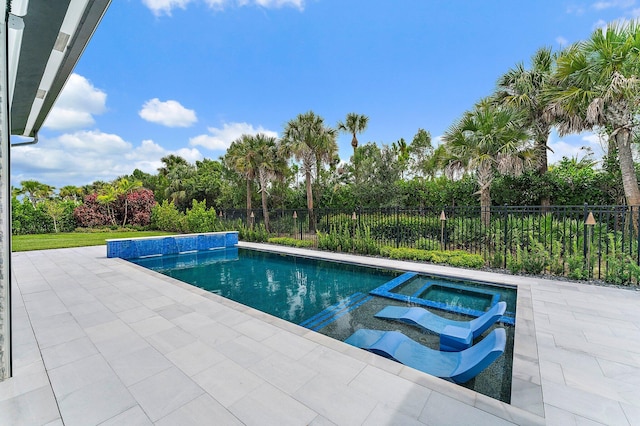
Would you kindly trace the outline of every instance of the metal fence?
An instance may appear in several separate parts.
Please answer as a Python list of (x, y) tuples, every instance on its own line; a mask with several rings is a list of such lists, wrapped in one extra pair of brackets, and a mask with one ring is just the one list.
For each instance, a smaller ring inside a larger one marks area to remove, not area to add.
[[(493, 206), (485, 211), (476, 206), (452, 206), (443, 208), (400, 209), (357, 209), (353, 211), (330, 209), (315, 209), (312, 218), (306, 209), (269, 211), (269, 232), (274, 235), (317, 241), (319, 235), (340, 233), (355, 238), (368, 238), (378, 246), (405, 247), (432, 250), (462, 250), (482, 256), (487, 266), (509, 269), (513, 272), (560, 275), (578, 279), (600, 279), (618, 283), (636, 282), (640, 273), (640, 253), (638, 249), (640, 242), (640, 215), (638, 206), (585, 206)], [(220, 212), (222, 220), (241, 221), (247, 227), (265, 226), (264, 214), (261, 210), (227, 210)]]

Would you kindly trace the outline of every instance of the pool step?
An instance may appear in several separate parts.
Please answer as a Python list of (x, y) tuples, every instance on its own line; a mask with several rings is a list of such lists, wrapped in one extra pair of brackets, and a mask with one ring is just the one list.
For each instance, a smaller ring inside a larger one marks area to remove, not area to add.
[(317, 331), (335, 321), (344, 315), (360, 306), (364, 303), (372, 299), (372, 297), (362, 293), (357, 292), (345, 299), (329, 307), (317, 314), (299, 324), (300, 325), (314, 331)]

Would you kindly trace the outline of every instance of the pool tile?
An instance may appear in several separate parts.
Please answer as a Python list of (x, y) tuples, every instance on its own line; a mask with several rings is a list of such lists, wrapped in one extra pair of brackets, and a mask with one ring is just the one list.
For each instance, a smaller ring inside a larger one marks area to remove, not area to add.
[(193, 376), (194, 381), (200, 385), (204, 390), (221, 404), (227, 408), (234, 403), (245, 396), (264, 383), (264, 380), (253, 373), (230, 360), (225, 360)]
[(176, 317), (171, 319), (171, 322), (175, 325), (188, 332), (192, 332), (203, 327), (209, 326), (210, 327), (216, 324), (213, 320), (206, 316), (196, 312), (190, 312)]
[(140, 381), (167, 369), (174, 365), (169, 361), (155, 349), (151, 347), (147, 347), (140, 350), (110, 360), (110, 365), (126, 386), (130, 386)]
[(100, 424), (100, 426), (121, 426), (125, 425), (130, 426), (152, 426), (154, 425), (148, 417), (140, 407), (137, 405), (111, 418)]
[(214, 365), (227, 359), (223, 354), (200, 341), (194, 341), (194, 342), (166, 354), (166, 358), (172, 362), (186, 374), (192, 376)]
[(174, 367), (170, 368), (141, 381), (129, 387), (129, 390), (152, 421), (156, 421), (193, 400), (203, 394), (203, 390), (187, 376), (178, 369)]
[(242, 423), (249, 425), (278, 425), (284, 426), (289, 425), (293, 426), (310, 423), (318, 414), (295, 399), (276, 388), (266, 383), (256, 389), (230, 406), (229, 409)]
[(409, 416), (402, 412), (399, 412), (395, 409), (384, 405), (380, 403), (374, 409), (364, 422), (362, 426), (384, 426), (391, 425), (414, 426), (421, 426), (426, 424), (421, 422), (416, 418)]
[(46, 348), (42, 349), (42, 357), (46, 364), (47, 368), (51, 370), (71, 362), (99, 353), (98, 350), (87, 336)]
[(165, 330), (175, 327), (173, 323), (166, 319), (158, 315), (153, 316), (140, 321), (129, 324), (131, 328), (141, 336), (146, 337)]
[(133, 331), (130, 331), (109, 339), (94, 342), (100, 353), (108, 360), (113, 359), (144, 348), (149, 346), (149, 343), (144, 339)]
[(53, 392), (49, 386), (43, 386), (0, 402), (0, 424), (4, 425), (19, 426), (31, 426), (40, 424), (44, 424), (55, 421), (60, 417)]
[(296, 360), (300, 359), (312, 351), (317, 347), (316, 343), (305, 340), (301, 340), (298, 336), (285, 331), (278, 331), (273, 327), (271, 328), (277, 331), (263, 341), (264, 344), (271, 348)]
[(362, 424), (369, 416), (373, 411), (377, 403), (373, 400), (365, 396), (360, 392), (345, 385), (341, 384), (322, 376), (316, 376), (292, 395), (301, 402), (319, 414), (338, 424)]
[(340, 384), (347, 384), (352, 380), (365, 368), (366, 364), (362, 362), (328, 348), (322, 346), (318, 346), (302, 358), (298, 360), (299, 364), (319, 373), (324, 377), (332, 380)]
[(242, 334), (256, 341), (261, 342), (279, 332), (277, 328), (269, 324), (255, 321), (253, 318), (251, 318), (245, 321), (233, 326), (232, 328)]
[(148, 342), (162, 353), (165, 354), (180, 348), (193, 342), (197, 339), (192, 335), (174, 326), (168, 329), (158, 332), (147, 337)]
[(560, 385), (555, 383), (545, 383), (543, 388), (545, 400), (554, 402), (549, 404), (561, 409), (604, 424), (626, 424), (628, 423), (624, 412), (619, 402), (600, 396), (584, 390), (580, 390), (572, 387)]
[(100, 354), (95, 354), (61, 366), (57, 368), (49, 370), (49, 376), (54, 390), (58, 398), (62, 398), (84, 387), (107, 378), (115, 377), (115, 374), (111, 367)]
[(250, 366), (249, 369), (254, 373), (273, 385), (287, 393), (292, 393), (296, 391), (310, 380), (318, 375), (319, 373), (311, 369), (280, 353), (276, 353)]
[(377, 401), (402, 412), (412, 418), (417, 419), (429, 397), (431, 390), (417, 384), (407, 382), (407, 381), (392, 374), (381, 371), (375, 367), (367, 366), (354, 380), (349, 383), (348, 387), (358, 391), (363, 394), (369, 396)]
[(461, 425), (488, 426), (504, 426), (516, 424), (475, 408), (437, 392), (433, 392), (430, 396), (419, 418), (424, 423), (442, 426), (457, 426)]
[(91, 424), (98, 424), (107, 420), (135, 406), (136, 402), (121, 381), (114, 376), (98, 382), (94, 382), (82, 388), (75, 391), (64, 398), (58, 399), (60, 412), (64, 420), (65, 426), (85, 426)]
[(210, 396), (205, 394), (184, 405), (166, 416), (155, 422), (155, 426), (173, 426), (177, 425), (184, 426), (198, 426), (214, 424), (229, 426), (241, 426), (244, 424), (228, 410)]

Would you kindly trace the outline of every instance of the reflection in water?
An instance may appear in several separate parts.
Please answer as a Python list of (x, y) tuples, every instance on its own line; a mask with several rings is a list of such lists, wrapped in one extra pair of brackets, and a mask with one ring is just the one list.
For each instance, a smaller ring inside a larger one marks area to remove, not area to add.
[(133, 261), (167, 275), (292, 322), (299, 323), (317, 313), (357, 292), (366, 293), (399, 275), (398, 272), (278, 254), (236, 248), (229, 250), (216, 250), (216, 253), (181, 255), (150, 259), (134, 259)]

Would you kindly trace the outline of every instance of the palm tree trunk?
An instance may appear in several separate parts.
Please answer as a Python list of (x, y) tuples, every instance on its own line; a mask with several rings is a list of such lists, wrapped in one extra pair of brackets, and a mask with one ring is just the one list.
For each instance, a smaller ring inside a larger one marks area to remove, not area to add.
[(615, 135), (615, 139), (618, 150), (619, 161), (622, 178), (623, 186), (627, 203), (630, 206), (640, 206), (640, 192), (633, 162), (631, 147), (631, 135), (628, 129), (622, 129)]
[(489, 188), (481, 190), (480, 196), (481, 214), (481, 219), (484, 226), (490, 226), (490, 220), (491, 212), (490, 214), (491, 200), (490, 192)]
[(247, 177), (246, 188), (246, 219), (249, 224), (250, 219), (251, 209), (252, 208), (251, 203), (251, 179)]
[(636, 235), (638, 232), (638, 217), (640, 205), (640, 192), (634, 166), (631, 149), (631, 132), (627, 129), (621, 129), (615, 134), (615, 139), (618, 150), (618, 155), (621, 174), (626, 201), (628, 206), (633, 207), (632, 221)]
[(492, 167), (489, 163), (485, 161), (480, 164), (477, 171), (477, 178), (479, 186), (481, 213), (481, 220), (484, 226), (490, 226), (490, 211), (491, 203), (490, 188), (493, 176)]
[[(547, 147), (548, 131), (546, 135), (541, 135), (536, 139), (535, 146), (536, 153), (538, 162), (537, 170), (538, 176), (544, 176), (548, 170)], [(541, 199), (542, 212), (548, 211), (551, 203), (550, 198), (550, 194), (545, 194)]]
[(305, 173), (306, 183), (307, 205), (309, 217), (309, 232), (315, 232), (315, 218), (313, 208), (313, 197), (311, 177), (311, 173), (309, 169)]
[(261, 169), (259, 173), (261, 197), (263, 213), (264, 223), (266, 232), (269, 233), (269, 215), (267, 207), (266, 184), (266, 178), (264, 175), (264, 171)]

